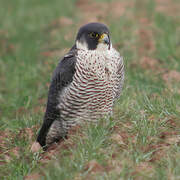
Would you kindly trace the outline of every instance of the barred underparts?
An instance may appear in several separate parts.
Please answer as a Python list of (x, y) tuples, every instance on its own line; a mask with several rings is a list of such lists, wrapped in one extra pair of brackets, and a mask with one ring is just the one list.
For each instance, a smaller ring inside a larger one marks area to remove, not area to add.
[[(115, 100), (120, 94), (122, 88), (124, 77), (124, 71), (123, 60), (120, 56), (118, 52), (112, 48), (112, 50), (107, 52), (100, 53), (97, 51), (93, 51), (89, 52), (84, 50), (80, 50), (77, 52), (76, 72), (74, 75), (72, 83), (65, 89), (60, 93), (58, 98), (61, 99), (57, 109), (61, 109), (61, 122), (54, 122), (51, 127), (48, 133), (46, 140), (47, 144), (51, 143), (51, 140), (57, 132), (57, 136), (62, 136), (62, 132), (63, 133), (67, 132), (68, 128), (79, 123), (82, 121), (96, 121), (100, 118), (110, 114)], [(59, 131), (59, 125), (57, 125), (61, 123), (61, 131)]]

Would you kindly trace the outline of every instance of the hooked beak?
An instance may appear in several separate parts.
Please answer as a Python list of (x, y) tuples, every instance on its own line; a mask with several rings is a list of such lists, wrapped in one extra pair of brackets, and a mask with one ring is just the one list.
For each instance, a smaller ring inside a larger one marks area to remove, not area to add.
[(108, 45), (110, 44), (110, 41), (109, 36), (105, 33), (104, 33), (100, 36), (99, 41), (100, 43), (104, 43)]

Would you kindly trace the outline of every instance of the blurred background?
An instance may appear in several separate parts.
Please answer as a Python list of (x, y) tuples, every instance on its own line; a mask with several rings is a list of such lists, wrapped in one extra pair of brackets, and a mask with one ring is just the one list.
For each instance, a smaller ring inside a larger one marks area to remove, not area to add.
[[(123, 116), (122, 121), (132, 123), (138, 116), (144, 117), (147, 115), (153, 119), (161, 119), (165, 120), (173, 119), (173, 127), (175, 132), (179, 126), (180, 104), (180, 4), (179, 0), (75, 0), (55, 0), (51, 1), (45, 0), (0, 0), (0, 140), (1, 152), (5, 154), (5, 152), (18, 146), (24, 151), (28, 149), (28, 145), (36, 136), (37, 131), (41, 123), (46, 104), (48, 89), (52, 73), (59, 60), (73, 45), (77, 32), (81, 25), (91, 22), (101, 22), (106, 24), (110, 29), (112, 41), (114, 46), (121, 54), (124, 58), (126, 69), (126, 77), (124, 91), (122, 96), (115, 109), (117, 116)], [(16, 161), (11, 164), (11, 170), (7, 171), (20, 177), (28, 174), (28, 168), (33, 166), (24, 161), (23, 169)], [(18, 139), (20, 131), (33, 138), (29, 140), (26, 136)], [(157, 136), (160, 126), (156, 124), (157, 128)], [(11, 140), (12, 135), (17, 138)], [(141, 131), (135, 128), (134, 132)], [(3, 176), (7, 173), (2, 171)], [(174, 176), (178, 174), (178, 169)], [(4, 161), (4, 155), (1, 159)], [(19, 170), (15, 169), (19, 166)], [(6, 167), (7, 164), (2, 164)]]

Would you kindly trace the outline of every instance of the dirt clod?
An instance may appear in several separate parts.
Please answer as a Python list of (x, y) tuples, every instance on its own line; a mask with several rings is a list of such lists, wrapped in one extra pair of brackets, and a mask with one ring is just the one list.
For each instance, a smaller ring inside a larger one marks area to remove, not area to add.
[(34, 142), (31, 147), (31, 152), (36, 153), (34, 152), (38, 152), (41, 148), (40, 144), (38, 142)]
[(24, 177), (24, 180), (36, 180), (40, 179), (41, 175), (37, 173), (33, 173), (35, 174), (31, 174)]
[(84, 171), (95, 172), (100, 172), (104, 170), (104, 168), (95, 160), (91, 160), (91, 161), (87, 163), (84, 169), (86, 170)]

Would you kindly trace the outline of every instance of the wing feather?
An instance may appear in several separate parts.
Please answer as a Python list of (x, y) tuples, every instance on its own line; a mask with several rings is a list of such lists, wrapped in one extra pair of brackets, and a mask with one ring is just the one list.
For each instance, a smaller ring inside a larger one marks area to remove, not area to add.
[(47, 103), (46, 110), (44, 117), (43, 124), (40, 130), (37, 138), (37, 142), (39, 142), (41, 146), (45, 146), (46, 142), (46, 136), (50, 127), (54, 121), (60, 118), (60, 111), (57, 107), (58, 103), (58, 99), (59, 95), (65, 87), (66, 87), (72, 82), (75, 71), (76, 57), (76, 49), (74, 46), (63, 58), (59, 63), (54, 72), (53, 75), (50, 86), (48, 95), (48, 99)]

